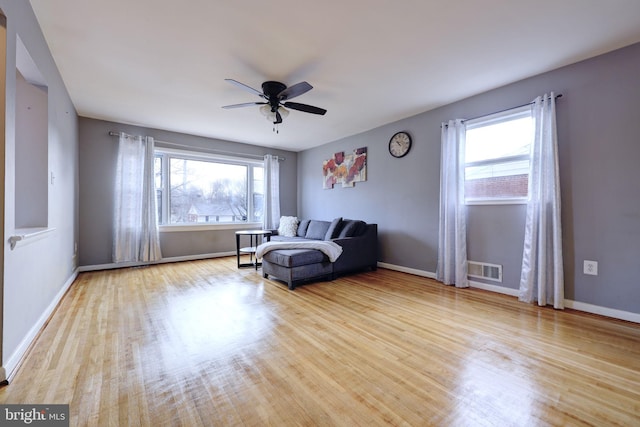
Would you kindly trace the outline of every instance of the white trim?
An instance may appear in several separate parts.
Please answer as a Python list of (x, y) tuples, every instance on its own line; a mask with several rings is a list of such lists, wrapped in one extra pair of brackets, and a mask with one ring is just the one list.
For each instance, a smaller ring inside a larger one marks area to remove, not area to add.
[(381, 262), (377, 262), (378, 267), (387, 269), (406, 273), (428, 278), (435, 279), (436, 277), (435, 273), (427, 271), (415, 269), (397, 265)]
[(249, 222), (245, 223), (206, 223), (184, 224), (159, 225), (159, 233), (172, 232), (180, 232), (203, 231), (226, 230), (232, 229), (233, 230), (256, 229), (262, 228), (262, 223), (258, 222)]
[(230, 252), (225, 252), (202, 254), (174, 257), (162, 258), (161, 260), (152, 262), (137, 262), (115, 263), (81, 266), (78, 269), (79, 272), (84, 272), (114, 269), (143, 266), (177, 262), (198, 260), (222, 257), (231, 256), (236, 256), (236, 251), (228, 251)]
[[(515, 155), (501, 157), (497, 158), (493, 158), (465, 163), (465, 167), (470, 167), (489, 166), (494, 165), (497, 163), (501, 164), (504, 163), (511, 163), (521, 161), (531, 161), (531, 154), (519, 154)], [(511, 173), (503, 176), (512, 176), (518, 174)]]
[(469, 280), (470, 287), (479, 289), (493, 292), (507, 295), (517, 297), (519, 296), (519, 290), (496, 285), (488, 284)]
[(13, 235), (8, 238), (12, 250), (19, 246), (25, 245), (42, 239), (48, 236), (47, 234), (56, 230), (56, 228), (40, 227), (32, 227), (28, 228), (23, 228), (15, 229)]
[(486, 198), (466, 199), (465, 202), (466, 205), (501, 205), (522, 204), (526, 205), (528, 201), (528, 197), (521, 197), (517, 198)]
[(619, 310), (606, 307), (603, 307), (581, 302), (565, 299), (564, 302), (565, 308), (568, 308), (576, 310), (609, 317), (632, 322), (636, 323), (640, 323), (640, 313), (636, 313)]
[(78, 275), (79, 270), (77, 268), (67, 280), (48, 306), (22, 340), (13, 354), (9, 357), (4, 365), (0, 370), (0, 382), (5, 380), (10, 382), (24, 359), (26, 353), (50, 318), (67, 291), (71, 286)]

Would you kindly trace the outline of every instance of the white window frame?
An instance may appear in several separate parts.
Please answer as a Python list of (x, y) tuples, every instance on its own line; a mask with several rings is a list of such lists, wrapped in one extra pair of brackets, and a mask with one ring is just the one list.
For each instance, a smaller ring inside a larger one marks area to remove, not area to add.
[[(259, 167), (264, 168), (264, 161), (239, 157), (205, 153), (196, 151), (158, 147), (155, 147), (154, 156), (161, 156), (163, 174), (162, 179), (162, 188), (159, 190), (163, 193), (161, 210), (163, 219), (168, 220), (170, 209), (170, 190), (169, 159), (174, 158), (190, 160), (221, 163), (244, 166), (247, 166), (247, 208), (248, 212), (254, 212), (253, 199), (253, 167)], [(247, 221), (242, 221), (218, 223), (178, 223), (174, 224), (166, 223), (159, 224), (159, 232), (198, 231), (253, 228), (262, 224), (260, 221), (250, 221), (248, 218)]]
[[(526, 117), (533, 118), (531, 105), (525, 105), (485, 116), (469, 120), (465, 122), (465, 132), (476, 128), (494, 125), (513, 120)], [(526, 204), (530, 196), (518, 197), (489, 197), (467, 198), (465, 193), (465, 205), (493, 205), (516, 204)], [(465, 184), (466, 182), (466, 167), (485, 166), (523, 160), (531, 161), (531, 148), (527, 154), (499, 157), (486, 160), (471, 162), (466, 162), (464, 166), (465, 172)]]

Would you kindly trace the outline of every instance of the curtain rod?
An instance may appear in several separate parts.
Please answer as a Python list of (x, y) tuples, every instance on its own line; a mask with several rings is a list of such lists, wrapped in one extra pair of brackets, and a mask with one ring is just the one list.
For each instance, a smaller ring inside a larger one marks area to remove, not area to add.
[[(165, 145), (169, 145), (183, 148), (187, 148), (192, 150), (196, 149), (217, 154), (226, 155), (230, 155), (248, 158), (264, 159), (263, 155), (244, 153), (230, 152), (211, 148), (201, 147), (195, 147), (183, 144), (176, 143), (165, 141), (159, 140), (155, 140), (155, 141)], [(119, 136), (120, 132), (110, 131), (107, 133), (111, 136)], [(287, 159), (285, 157), (281, 157), (277, 156), (279, 161), (284, 161)], [(128, 136), (135, 136), (122, 132)]]
[[(508, 111), (510, 110), (519, 108), (534, 104), (536, 100), (520, 105), (500, 110), (478, 116), (466, 119), (462, 119), (462, 122), (465, 122), (477, 119), (483, 117)], [(555, 99), (561, 98), (563, 96), (562, 93), (555, 95)], [(448, 127), (448, 123), (443, 125)]]

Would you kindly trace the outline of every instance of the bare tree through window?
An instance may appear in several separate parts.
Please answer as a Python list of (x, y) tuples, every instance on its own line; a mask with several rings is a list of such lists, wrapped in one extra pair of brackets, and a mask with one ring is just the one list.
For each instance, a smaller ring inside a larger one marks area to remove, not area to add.
[[(157, 153), (155, 168), (157, 193), (159, 202), (159, 215), (162, 224), (214, 223), (255, 222), (261, 221), (262, 212), (263, 176), (263, 168), (260, 162), (223, 162), (209, 159), (191, 158), (187, 155), (181, 156), (174, 153), (169, 154)], [(162, 218), (162, 211), (166, 211), (166, 218)]]

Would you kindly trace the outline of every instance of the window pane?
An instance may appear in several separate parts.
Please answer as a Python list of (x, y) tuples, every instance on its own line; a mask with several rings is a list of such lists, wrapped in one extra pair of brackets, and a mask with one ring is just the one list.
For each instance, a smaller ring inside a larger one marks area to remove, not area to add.
[(525, 117), (484, 126), (475, 127), (466, 131), (466, 145), (465, 160), (467, 163), (518, 155), (526, 155), (530, 153), (530, 148), (533, 136), (532, 117)]
[(188, 159), (170, 158), (170, 213), (171, 223), (199, 223), (238, 222), (247, 221), (247, 166)]

